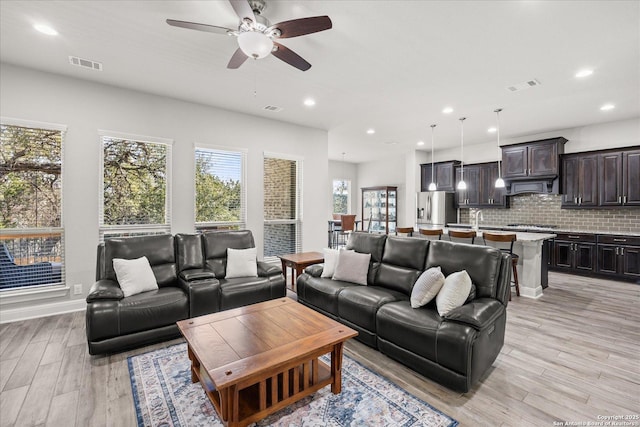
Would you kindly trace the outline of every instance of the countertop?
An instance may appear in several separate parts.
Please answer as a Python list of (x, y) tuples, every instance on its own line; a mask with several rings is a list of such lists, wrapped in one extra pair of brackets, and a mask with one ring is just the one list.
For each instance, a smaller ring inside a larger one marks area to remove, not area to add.
[[(526, 232), (514, 230), (512, 231), (504, 231), (505, 234), (515, 232), (517, 241), (524, 242), (526, 241), (531, 242), (541, 241), (555, 238), (556, 234), (549, 232), (541, 231), (543, 232)], [(481, 227), (477, 232), (477, 236), (481, 238), (483, 229)], [(443, 230), (446, 235), (449, 229), (456, 229), (456, 227), (448, 227)], [(496, 234), (500, 234), (500, 231), (492, 230), (485, 230), (490, 231)], [(464, 227), (466, 228), (461, 227), (457, 228), (460, 229), (469, 230), (470, 226)]]
[[(590, 230), (575, 229), (557, 228), (542, 228), (534, 230), (525, 229), (527, 233), (535, 234), (536, 233), (581, 233), (590, 234), (613, 235), (636, 236), (640, 237), (640, 232), (630, 232), (626, 231), (616, 232), (590, 229)], [(510, 227), (506, 225), (485, 224), (481, 222), (479, 226), (480, 230), (484, 229), (491, 230), (512, 230), (518, 232), (524, 228), (520, 227)], [(447, 225), (451, 228), (455, 228), (468, 229), (473, 228), (471, 224), (451, 223)]]

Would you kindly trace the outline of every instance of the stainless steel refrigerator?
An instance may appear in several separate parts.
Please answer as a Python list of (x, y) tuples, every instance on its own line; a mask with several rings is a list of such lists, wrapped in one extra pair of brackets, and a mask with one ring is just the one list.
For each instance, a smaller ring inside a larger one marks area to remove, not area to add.
[(421, 192), (417, 193), (416, 202), (417, 209), (416, 216), (416, 224), (418, 228), (427, 226), (430, 228), (440, 228), (444, 227), (449, 223), (457, 223), (457, 212), (454, 205), (454, 200), (455, 194), (442, 191), (435, 191), (433, 192)]

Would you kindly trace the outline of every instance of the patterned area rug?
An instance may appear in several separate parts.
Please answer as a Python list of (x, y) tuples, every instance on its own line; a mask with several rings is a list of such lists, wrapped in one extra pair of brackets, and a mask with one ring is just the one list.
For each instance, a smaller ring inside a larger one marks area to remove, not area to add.
[[(457, 426), (458, 422), (415, 397), (355, 361), (344, 355), (342, 377), (342, 392), (338, 395), (332, 394), (329, 386), (277, 412), (257, 423), (257, 426), (394, 426)], [(178, 344), (163, 349), (127, 358), (137, 418), (138, 426), (179, 426), (184, 427), (207, 426), (223, 426), (221, 422), (199, 383), (191, 384), (190, 365), (185, 344)], [(326, 354), (323, 361), (330, 362)]]

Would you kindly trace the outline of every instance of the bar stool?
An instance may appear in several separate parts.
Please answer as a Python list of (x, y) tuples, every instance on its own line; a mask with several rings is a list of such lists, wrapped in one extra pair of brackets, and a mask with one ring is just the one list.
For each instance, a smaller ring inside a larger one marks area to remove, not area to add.
[(471, 230), (451, 230), (451, 228), (448, 232), (449, 240), (453, 242), (465, 243), (474, 244), (475, 239), (476, 235), (477, 235), (475, 231)]
[[(513, 281), (516, 291), (517, 296), (520, 296), (520, 292), (517, 271), (517, 265), (519, 257), (518, 255), (513, 253), (513, 245), (516, 240), (516, 234), (503, 234), (483, 232), (483, 238), (486, 245), (495, 247), (506, 253), (510, 254), (512, 259)], [(509, 292), (509, 300), (511, 300), (511, 292)], [(508, 248), (503, 247), (508, 244)], [(486, 243), (491, 241), (493, 244)]]
[[(355, 221), (356, 215), (341, 215), (341, 228), (337, 235), (338, 237), (336, 246), (340, 247), (341, 246), (346, 246), (349, 234), (355, 231)], [(342, 241), (340, 241), (340, 237), (342, 237)]]
[(440, 229), (421, 229), (423, 228), (419, 229), (419, 233), (424, 236), (426, 236), (427, 239), (432, 240), (441, 240), (442, 235), (444, 230)]
[(413, 231), (414, 231), (413, 227), (397, 227), (396, 230), (396, 235), (401, 236), (408, 236), (408, 237), (412, 236)]

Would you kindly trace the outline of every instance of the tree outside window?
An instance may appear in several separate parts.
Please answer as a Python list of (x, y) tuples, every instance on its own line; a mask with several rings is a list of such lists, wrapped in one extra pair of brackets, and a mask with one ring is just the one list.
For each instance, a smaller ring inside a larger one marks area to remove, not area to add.
[(351, 182), (348, 180), (333, 180), (333, 213), (348, 214), (350, 210), (350, 190)]

